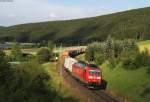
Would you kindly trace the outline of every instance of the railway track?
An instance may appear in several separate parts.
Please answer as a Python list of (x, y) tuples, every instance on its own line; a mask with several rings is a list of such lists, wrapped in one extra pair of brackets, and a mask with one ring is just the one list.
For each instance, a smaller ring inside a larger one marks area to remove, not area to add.
[(96, 90), (90, 89), (82, 85), (76, 80), (72, 77), (70, 73), (69, 73), (64, 70), (62, 62), (61, 63), (57, 63), (59, 64), (58, 66), (60, 70), (60, 74), (63, 79), (63, 81), (64, 81), (68, 84), (70, 84), (73, 88), (74, 86), (75, 91), (77, 91), (77, 92), (81, 98), (84, 98), (82, 99), (86, 101), (84, 102), (126, 102), (122, 100), (124, 99), (118, 98), (120, 97), (115, 97), (110, 94), (109, 94), (103, 90)]
[[(94, 94), (98, 97), (100, 98), (96, 101), (98, 102), (122, 102), (124, 101), (120, 99), (109, 94), (102, 90), (101, 91), (97, 90), (92, 90), (93, 95)], [(98, 100), (99, 100), (100, 101), (98, 101)], [(103, 100), (104, 101), (102, 101), (102, 100)]]

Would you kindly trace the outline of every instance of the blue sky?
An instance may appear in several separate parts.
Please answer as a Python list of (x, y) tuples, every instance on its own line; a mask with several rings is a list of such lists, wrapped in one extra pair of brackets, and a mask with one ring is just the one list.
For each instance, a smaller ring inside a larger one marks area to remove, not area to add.
[(8, 26), (25, 23), (38, 22), (47, 21), (64, 20), (75, 19), (89, 17), (98, 16), (106, 14), (133, 9), (138, 8), (149, 7), (150, 5), (150, 0), (13, 0), (13, 2), (0, 2), (0, 26)]
[(69, 5), (73, 6), (86, 7), (92, 7), (97, 8), (95, 7), (101, 6), (114, 9), (120, 9), (124, 10), (130, 8), (136, 8), (148, 6), (150, 5), (150, 0), (49, 0), (49, 3), (64, 5), (68, 6)]

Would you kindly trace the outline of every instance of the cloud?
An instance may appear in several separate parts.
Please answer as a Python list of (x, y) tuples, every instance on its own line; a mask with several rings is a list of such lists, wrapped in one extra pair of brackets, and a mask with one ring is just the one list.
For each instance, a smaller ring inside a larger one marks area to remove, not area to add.
[(8, 18), (14, 18), (18, 17), (14, 14), (12, 13), (8, 15)]
[(50, 13), (49, 17), (52, 18), (58, 17), (55, 15), (57, 14), (52, 13)]
[(114, 12), (104, 7), (94, 8), (93, 9), (89, 8), (79, 7), (71, 6), (57, 5), (51, 4), (47, 1), (49, 0), (14, 0), (13, 2), (7, 3), (0, 3), (0, 26), (8, 26), (18, 24), (34, 22), (50, 21), (57, 20), (64, 20), (81, 18), (88, 17), (96, 16), (104, 14)]

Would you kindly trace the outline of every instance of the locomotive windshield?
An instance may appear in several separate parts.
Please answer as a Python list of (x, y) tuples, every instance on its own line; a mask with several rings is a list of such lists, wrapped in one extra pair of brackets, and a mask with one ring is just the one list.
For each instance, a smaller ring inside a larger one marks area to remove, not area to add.
[(90, 70), (89, 73), (91, 75), (101, 76), (100, 75), (100, 71)]
[(94, 64), (89, 64), (89, 67), (92, 68), (99, 68)]
[(86, 63), (82, 61), (79, 61), (75, 64), (79, 67), (83, 67), (83, 68), (87, 66), (87, 64)]

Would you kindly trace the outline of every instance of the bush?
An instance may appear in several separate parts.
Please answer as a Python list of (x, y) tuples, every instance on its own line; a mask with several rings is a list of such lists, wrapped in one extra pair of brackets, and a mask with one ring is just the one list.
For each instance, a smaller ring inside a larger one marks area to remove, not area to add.
[(4, 52), (0, 51), (0, 88), (1, 86), (1, 85), (5, 85), (6, 81), (9, 79), (10, 73), (10, 65), (9, 65)]
[(94, 59), (94, 47), (90, 45), (88, 45), (88, 47), (85, 52), (85, 59), (90, 62), (91, 61), (95, 60)]
[(149, 74), (150, 72), (150, 57), (149, 53), (147, 49), (144, 50), (146, 51), (143, 51), (139, 56), (138, 55), (136, 59), (138, 60), (136, 60), (137, 62), (138, 63), (142, 66), (146, 68), (147, 68)]
[(122, 67), (125, 69), (138, 69), (139, 67), (137, 65), (136, 60), (136, 56), (140, 54), (139, 50), (130, 49), (130, 47), (129, 49), (130, 45), (129, 47), (125, 48), (125, 50), (121, 53), (120, 60), (122, 63)]
[(47, 48), (42, 48), (38, 51), (37, 56), (37, 60), (41, 63), (49, 61), (51, 57), (51, 54)]
[(29, 61), (31, 62), (20, 63), (22, 64), (13, 66), (12, 72), (11, 73), (11, 77), (6, 82), (8, 83), (4, 85), (4, 89), (0, 88), (0, 102), (51, 102), (49, 101), (53, 102), (54, 99), (53, 98), (57, 95), (56, 91), (51, 88), (51, 84), (47, 85), (49, 86), (47, 87), (46, 83), (50, 83), (48, 82), (51, 81), (50, 76), (43, 70), (42, 66), (38, 64), (38, 63), (34, 61)]
[(128, 69), (136, 69), (140, 67), (137, 67), (137, 66), (134, 59), (132, 58), (126, 58), (123, 60), (122, 61), (123, 68)]
[(108, 37), (105, 43), (105, 56), (107, 59), (111, 59), (114, 58), (114, 40), (110, 37), (112, 36), (108, 36)]
[(103, 54), (99, 54), (97, 53), (93, 56), (95, 56), (95, 62), (97, 65), (101, 65), (105, 60), (105, 58)]
[(54, 48), (54, 43), (52, 41), (48, 41), (47, 47), (48, 47), (51, 52)]
[(12, 45), (11, 56), (13, 61), (22, 61), (23, 57), (23, 52), (22, 54), (21, 48), (19, 44), (20, 43), (15, 43)]
[(146, 50), (141, 53), (140, 52), (136, 50), (131, 50), (133, 51), (127, 51), (123, 54), (125, 55), (122, 55), (122, 60), (121, 58), (122, 62), (123, 68), (128, 69), (132, 69), (145, 68), (150, 69), (150, 57), (148, 51)]

